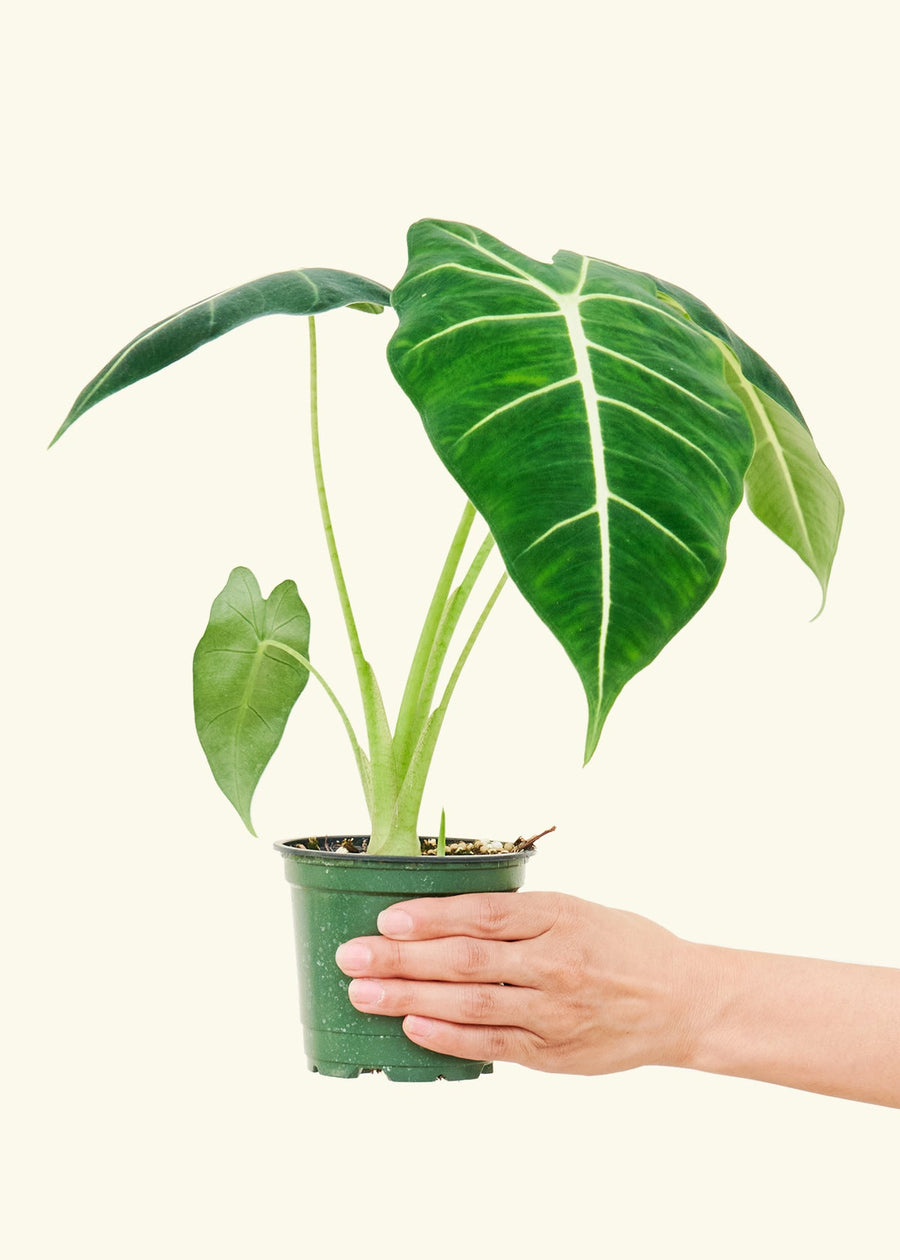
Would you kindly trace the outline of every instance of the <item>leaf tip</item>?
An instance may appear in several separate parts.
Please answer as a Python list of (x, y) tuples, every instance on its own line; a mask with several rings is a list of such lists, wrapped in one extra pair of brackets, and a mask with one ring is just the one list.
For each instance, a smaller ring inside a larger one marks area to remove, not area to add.
[(66, 418), (53, 437), (46, 449), (49, 451), (55, 445), (77, 417), (77, 413), (70, 411)]
[(810, 620), (810, 625), (818, 620), (824, 612), (827, 600), (828, 579), (826, 576), (823, 580), (820, 576), (819, 581), (821, 592), (821, 598), (819, 606), (816, 612)]
[(244, 825), (251, 836), (258, 839), (258, 834), (254, 828), (251, 816), (251, 805), (249, 800), (245, 805), (233, 800), (232, 801)]
[(583, 764), (585, 768), (591, 760), (597, 748), (607, 713), (597, 711), (591, 714), (586, 737)]

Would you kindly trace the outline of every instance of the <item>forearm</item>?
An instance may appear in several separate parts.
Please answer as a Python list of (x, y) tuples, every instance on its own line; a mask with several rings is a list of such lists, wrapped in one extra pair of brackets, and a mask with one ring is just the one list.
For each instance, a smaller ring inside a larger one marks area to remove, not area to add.
[(695, 979), (693, 985), (692, 1035), (684, 1065), (704, 1071), (765, 1081), (843, 1098), (900, 1107), (900, 970), (694, 945)]

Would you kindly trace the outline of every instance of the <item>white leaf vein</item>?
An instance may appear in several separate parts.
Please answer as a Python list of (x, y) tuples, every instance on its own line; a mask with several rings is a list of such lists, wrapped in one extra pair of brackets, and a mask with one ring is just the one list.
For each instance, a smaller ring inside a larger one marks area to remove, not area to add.
[(533, 287), (532, 279), (506, 273), (500, 273), (472, 267), (456, 262), (445, 262), (416, 273), (410, 278), (418, 281), (437, 272), (451, 270), (499, 281), (503, 281)]
[(582, 296), (579, 301), (582, 306), (585, 302), (600, 301), (608, 301), (617, 302), (645, 309), (676, 324), (682, 332), (689, 332), (693, 331), (688, 324), (670, 311), (650, 303), (624, 295), (608, 293), (600, 293)]
[(666, 383), (679, 392), (719, 415), (728, 416), (728, 413), (695, 393), (672, 378), (627, 355), (597, 343), (588, 341), (587, 344), (589, 348), (635, 367), (642, 372)]
[(726, 484), (730, 484), (724, 471), (705, 450), (678, 431), (645, 411), (614, 397), (603, 395), (597, 395), (598, 402), (608, 404), (626, 410), (669, 434), (676, 439), (699, 454), (711, 465)]
[(555, 300), (561, 296), (558, 291), (545, 284), (530, 273), (503, 258), (489, 249), (477, 240), (470, 240), (460, 236), (446, 228), (442, 229), (452, 238), (458, 240), (469, 248), (476, 250), (505, 268), (510, 272), (522, 277), (529, 282), (532, 286)]
[(463, 328), (491, 322), (511, 321), (529, 319), (538, 319), (557, 318), (562, 315), (562, 311), (550, 311), (546, 312), (525, 312), (500, 314), (481, 316), (461, 321), (440, 330), (408, 348), (408, 353), (413, 353), (426, 345)]
[(601, 619), (596, 667), (597, 673), (597, 692), (602, 706), (604, 693), (606, 655), (610, 621), (612, 557), (609, 532), (609, 488), (606, 471), (602, 421), (589, 351), (589, 344), (582, 324), (579, 301), (588, 275), (590, 259), (584, 255), (578, 283), (571, 294), (559, 295), (557, 300), (565, 316), (577, 374), (581, 382), (589, 444), (591, 449), (596, 491), (598, 543), (600, 562)]
[(662, 533), (691, 555), (700, 565), (704, 563), (693, 549), (676, 534), (665, 526), (656, 518), (642, 509), (632, 502), (611, 492), (610, 500), (617, 503), (640, 516)]
[(599, 515), (599, 505), (594, 503), (591, 507), (582, 512), (557, 522), (535, 539), (518, 554), (517, 560), (559, 530), (595, 514)]
[(577, 375), (573, 375), (516, 397), (480, 419), (459, 437), (454, 445), (458, 444), (499, 415), (515, 408), (523, 403), (535, 398), (555, 391), (578, 381)]

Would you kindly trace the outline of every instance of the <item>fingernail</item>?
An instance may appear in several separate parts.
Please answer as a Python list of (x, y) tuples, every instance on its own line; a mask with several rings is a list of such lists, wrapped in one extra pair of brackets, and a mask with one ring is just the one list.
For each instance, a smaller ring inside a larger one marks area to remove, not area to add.
[(384, 996), (384, 991), (381, 985), (374, 981), (365, 979), (353, 979), (348, 987), (348, 995), (353, 1005), (360, 1005), (369, 1007), (378, 1005)]
[(377, 924), (379, 932), (389, 936), (402, 936), (410, 934), (413, 929), (413, 921), (410, 915), (404, 911), (391, 908), (382, 912), (378, 915)]
[(433, 1032), (434, 1024), (433, 1020), (418, 1016), (410, 1015), (403, 1020), (403, 1031), (412, 1038), (425, 1039)]
[(360, 971), (368, 967), (372, 960), (372, 951), (366, 946), (352, 942), (340, 945), (336, 951), (335, 958), (338, 965), (343, 971)]

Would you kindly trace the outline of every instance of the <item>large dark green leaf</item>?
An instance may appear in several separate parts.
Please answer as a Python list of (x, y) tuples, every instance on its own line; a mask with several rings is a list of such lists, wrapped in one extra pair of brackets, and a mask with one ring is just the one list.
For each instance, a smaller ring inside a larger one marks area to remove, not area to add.
[(390, 291), (378, 283), (347, 272), (315, 268), (276, 273), (216, 294), (184, 309), (144, 330), (112, 358), (80, 393), (52, 442), (57, 441), (76, 419), (101, 400), (133, 383), (158, 371), (212, 340), (253, 319), (272, 314), (314, 315), (345, 306), (377, 314), (390, 302)]
[(234, 569), (212, 606), (209, 623), (196, 649), (193, 667), (194, 703), (197, 731), (216, 781), (252, 833), (250, 803), (259, 780), (281, 738), (290, 711), (308, 681), (309, 672), (292, 652), (308, 660), (310, 619), (293, 581), (281, 582), (265, 600), (251, 571), (241, 567)]
[(388, 350), (393, 372), (420, 412), (433, 445), (492, 529), (511, 577), (564, 647), (581, 677), (590, 709), (585, 756), (591, 756), (613, 701), (627, 680), (649, 663), (710, 595), (722, 571), (729, 521), (739, 502), (755, 443), (744, 401), (728, 383), (722, 346), (664, 296), (652, 277), (565, 251), (548, 264), (536, 262), (478, 230), (455, 222), (423, 221), (409, 230), (410, 265), (391, 298), (401, 321)]

